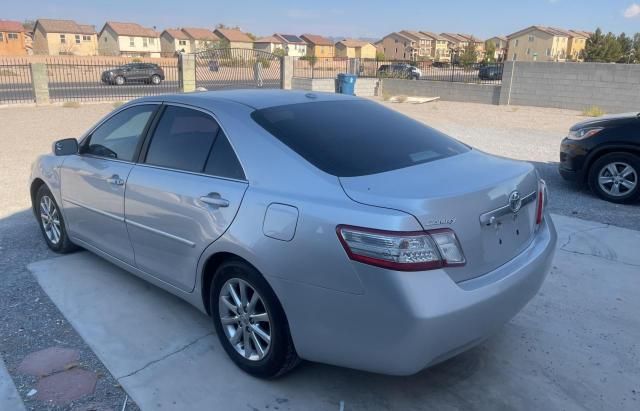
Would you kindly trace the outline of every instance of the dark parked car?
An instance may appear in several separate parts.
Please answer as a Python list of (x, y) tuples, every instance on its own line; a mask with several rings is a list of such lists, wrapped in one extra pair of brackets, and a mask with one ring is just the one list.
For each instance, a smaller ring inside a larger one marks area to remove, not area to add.
[(451, 67), (451, 63), (447, 62), (438, 61), (434, 61), (432, 64), (432, 67), (439, 68), (447, 68)]
[(103, 72), (101, 78), (102, 82), (107, 84), (124, 85), (125, 83), (140, 82), (150, 84), (159, 85), (165, 78), (164, 72), (158, 65), (150, 63), (131, 63)]
[(605, 200), (617, 203), (625, 203), (634, 201), (640, 198), (640, 192), (638, 179), (640, 175), (640, 113), (632, 113), (612, 116), (606, 116), (587, 121), (581, 122), (571, 127), (569, 134), (561, 143), (559, 172), (565, 179), (588, 184), (592, 191)]
[(479, 68), (478, 77), (482, 80), (498, 80), (502, 79), (503, 68), (502, 65), (480, 65)]
[(379, 67), (378, 72), (381, 77), (386, 77), (401, 78), (419, 80), (422, 74), (420, 70), (416, 67), (406, 63), (397, 63), (399, 64), (382, 65)]

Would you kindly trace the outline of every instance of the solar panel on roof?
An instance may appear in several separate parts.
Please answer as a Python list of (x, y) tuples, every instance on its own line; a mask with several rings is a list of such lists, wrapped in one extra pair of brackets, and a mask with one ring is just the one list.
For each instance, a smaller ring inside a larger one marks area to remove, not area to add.
[(302, 42), (302, 40), (298, 37), (294, 35), (282, 35), (283, 38), (288, 42)]

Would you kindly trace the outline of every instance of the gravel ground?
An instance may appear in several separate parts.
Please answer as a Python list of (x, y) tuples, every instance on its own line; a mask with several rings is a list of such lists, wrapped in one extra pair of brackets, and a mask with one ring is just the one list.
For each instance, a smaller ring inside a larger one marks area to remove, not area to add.
[[(65, 108), (58, 106), (0, 108), (0, 142), (0, 190), (3, 202), (0, 211), (0, 352), (28, 408), (36, 410), (55, 408), (29, 399), (26, 395), (36, 382), (34, 378), (17, 375), (15, 371), (21, 360), (29, 353), (52, 346), (60, 346), (78, 349), (81, 353), (81, 366), (99, 374), (100, 378), (94, 395), (74, 403), (72, 408), (79, 410), (121, 409), (125, 394), (111, 375), (43, 292), (25, 266), (30, 262), (55, 257), (46, 247), (30, 210), (27, 183), (30, 165), (37, 155), (51, 150), (51, 142), (61, 138), (78, 136), (113, 108), (111, 104), (90, 104), (75, 108)], [(574, 111), (523, 107), (511, 107), (449, 102), (437, 102), (419, 105), (383, 103), (445, 132), (475, 147), (491, 153), (534, 162), (549, 184), (552, 212), (639, 230), (638, 205), (622, 206), (601, 201), (584, 189), (570, 185), (561, 180), (556, 171), (559, 143), (569, 127), (584, 118)], [(138, 409), (136, 405), (129, 402), (128, 410)]]

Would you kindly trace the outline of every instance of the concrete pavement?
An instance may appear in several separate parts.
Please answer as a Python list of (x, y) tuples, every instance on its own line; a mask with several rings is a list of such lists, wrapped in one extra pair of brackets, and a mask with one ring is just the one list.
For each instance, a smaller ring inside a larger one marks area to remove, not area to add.
[(4, 361), (0, 357), (0, 410), (15, 411), (24, 411), (25, 409), (24, 405), (18, 392), (17, 391), (12, 379), (5, 366)]
[(226, 356), (216, 339), (210, 319), (180, 300), (88, 253), (79, 253), (28, 265), (44, 290), (129, 394), (142, 409), (168, 409), (339, 410), (342, 403), (345, 410), (366, 409), (487, 409), (637, 409), (640, 405), (640, 316), (640, 301), (637, 297), (640, 281), (639, 232), (562, 216), (553, 216), (559, 231), (558, 249), (552, 270), (538, 296), (498, 334), (479, 347), (412, 377), (388, 377), (307, 362), (287, 377), (273, 381), (256, 380), (239, 371)]

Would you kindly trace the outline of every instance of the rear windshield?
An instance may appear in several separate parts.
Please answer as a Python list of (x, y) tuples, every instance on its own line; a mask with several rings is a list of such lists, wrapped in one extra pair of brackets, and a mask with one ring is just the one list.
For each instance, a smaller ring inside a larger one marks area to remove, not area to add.
[(365, 100), (315, 102), (272, 107), (253, 112), (252, 117), (257, 123), (290, 148), (316, 167), (327, 173), (340, 177), (349, 177), (373, 174), (407, 167), (448, 157), (468, 151), (466, 146), (434, 129), (374, 102)]

